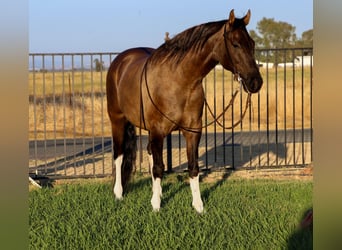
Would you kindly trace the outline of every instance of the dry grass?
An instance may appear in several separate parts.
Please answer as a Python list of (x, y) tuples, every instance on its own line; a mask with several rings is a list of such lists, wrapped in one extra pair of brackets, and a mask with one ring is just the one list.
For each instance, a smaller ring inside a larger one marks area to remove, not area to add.
[(106, 102), (105, 98), (97, 97), (90, 97), (82, 98), (82, 96), (77, 95), (72, 98), (72, 105), (66, 104), (45, 104), (41, 103), (36, 106), (30, 103), (29, 108), (29, 138), (45, 139), (58, 138), (101, 136), (106, 136), (110, 135), (110, 126), (106, 111)]
[(42, 139), (86, 136), (106, 136), (110, 135), (110, 125), (107, 117), (105, 91), (105, 82), (106, 72), (59, 72), (37, 73), (30, 72), (29, 77), (29, 139)]
[[(73, 137), (110, 136), (110, 124), (107, 116), (105, 92), (105, 83), (106, 71), (102, 72), (67, 72), (29, 73), (29, 139), (43, 139)], [(247, 114), (242, 124), (238, 126), (235, 130), (259, 130), (310, 127), (310, 118), (311, 74), (309, 68), (294, 70), (290, 69), (285, 72), (279, 67), (277, 72), (273, 69), (260, 69), (264, 80), (264, 85), (259, 94), (252, 97), (252, 107), (251, 112)], [(212, 109), (216, 108), (217, 115), (222, 112), (224, 106), (228, 104), (238, 83), (232, 81), (230, 72), (218, 69), (209, 73), (205, 80), (208, 103)], [(236, 121), (245, 105), (246, 94), (242, 93), (234, 102), (234, 120)], [(231, 125), (231, 110), (224, 115), (226, 127)], [(208, 131), (214, 131), (214, 125), (208, 127)], [(208, 121), (213, 120), (208, 113)], [(220, 131), (219, 127), (215, 128)]]
[[(264, 84), (259, 93), (252, 95), (251, 113), (247, 113), (242, 124), (237, 127), (244, 130), (259, 130), (274, 129), (278, 126), (278, 129), (293, 128), (310, 127), (311, 110), (310, 109), (311, 93), (310, 68), (300, 69), (293, 70), (289, 69), (285, 71), (279, 67), (277, 72), (273, 69), (262, 69), (260, 70), (264, 80)], [(215, 113), (220, 114), (225, 106), (229, 103), (231, 94), (239, 87), (237, 81), (231, 84), (232, 80), (230, 72), (225, 71), (224, 76), (221, 70), (217, 70), (215, 76), (213, 71), (207, 77), (207, 99), (211, 107), (214, 107), (216, 102), (217, 112)], [(240, 97), (235, 99), (234, 108), (234, 121), (238, 120), (245, 107), (247, 94), (242, 90)], [(225, 115), (225, 122), (227, 126), (231, 125), (231, 108)], [(216, 96), (214, 93), (214, 77), (216, 77)], [(223, 86), (222, 77), (225, 79)]]

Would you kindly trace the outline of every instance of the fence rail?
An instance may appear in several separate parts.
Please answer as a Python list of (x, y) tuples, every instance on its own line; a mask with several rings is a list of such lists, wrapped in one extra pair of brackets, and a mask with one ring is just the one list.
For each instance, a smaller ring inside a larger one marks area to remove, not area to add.
[[(90, 177), (111, 175), (113, 163), (112, 154), (111, 129), (106, 109), (105, 86), (106, 71), (112, 61), (118, 53), (41, 53), (29, 55), (29, 173), (56, 178)], [(293, 166), (304, 166), (312, 163), (312, 135), (313, 131), (312, 116), (312, 83), (313, 61), (312, 48), (300, 48), (296, 49), (283, 49), (257, 50), (256, 55), (264, 81), (264, 85), (259, 93), (254, 95), (247, 114), (241, 124), (231, 130), (225, 129), (216, 124), (204, 128), (199, 149), (199, 162), (201, 169), (219, 171), (232, 168), (247, 168), (251, 169)], [(216, 116), (220, 114), (231, 98), (235, 90), (241, 87), (233, 79), (232, 74), (218, 65), (202, 80), (207, 101)], [(167, 171), (184, 171), (187, 164), (184, 139), (177, 130), (165, 140), (164, 155)], [(241, 116), (245, 106), (246, 94), (241, 90), (233, 105), (232, 109), (225, 113), (220, 121), (225, 127), (234, 124)], [(147, 133), (142, 131), (137, 140), (139, 148), (137, 166), (137, 171), (148, 172), (148, 162), (146, 150), (147, 142)], [(204, 107), (203, 123), (206, 124), (213, 120), (208, 111), (208, 107)]]

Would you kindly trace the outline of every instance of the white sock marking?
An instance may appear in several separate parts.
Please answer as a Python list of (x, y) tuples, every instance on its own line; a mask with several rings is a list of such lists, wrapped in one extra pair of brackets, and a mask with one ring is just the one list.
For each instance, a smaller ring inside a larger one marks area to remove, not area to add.
[(199, 182), (199, 176), (197, 176), (193, 178), (190, 178), (190, 185), (192, 193), (193, 201), (192, 200), (192, 205), (198, 213), (202, 213), (203, 211), (203, 203), (200, 195)]
[(153, 209), (153, 211), (159, 211), (160, 209), (161, 200), (162, 192), (161, 182), (161, 178), (158, 178), (154, 179), (152, 175), (152, 193), (153, 191), (151, 202)]
[(123, 159), (123, 155), (120, 155), (115, 161), (116, 176), (115, 183), (113, 191), (116, 199), (117, 199), (121, 200), (122, 198), (123, 190), (121, 178), (121, 167)]

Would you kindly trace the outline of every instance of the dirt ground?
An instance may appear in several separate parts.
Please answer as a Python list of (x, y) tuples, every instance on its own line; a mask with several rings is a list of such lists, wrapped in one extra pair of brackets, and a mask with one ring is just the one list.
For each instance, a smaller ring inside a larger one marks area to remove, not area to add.
[(313, 181), (313, 166), (308, 166), (304, 168), (288, 168), (270, 169), (252, 170), (240, 169), (232, 171), (222, 172), (211, 172), (207, 174), (202, 175), (202, 182), (213, 182), (225, 178), (236, 179), (234, 178), (257, 179), (262, 179), (285, 180), (294, 180)]

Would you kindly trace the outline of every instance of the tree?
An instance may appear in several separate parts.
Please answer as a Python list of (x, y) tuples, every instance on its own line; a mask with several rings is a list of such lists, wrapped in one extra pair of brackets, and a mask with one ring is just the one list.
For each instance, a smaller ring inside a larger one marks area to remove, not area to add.
[(295, 32), (296, 27), (292, 25), (285, 22), (279, 21), (275, 21), (274, 18), (265, 18), (265, 17), (257, 23), (257, 27), (258, 33), (252, 30), (251, 33), (252, 38), (255, 40), (257, 47), (266, 48), (286, 48), (294, 46), (297, 40)]
[[(268, 49), (279, 48), (290, 48), (295, 46), (297, 42), (297, 39), (295, 31), (296, 27), (286, 22), (280, 21), (275, 21), (274, 18), (265, 18), (265, 17), (257, 23), (257, 32), (253, 30), (250, 31), (250, 36), (254, 39), (257, 48), (264, 48)], [(261, 61), (266, 61), (274, 63), (275, 65), (282, 62), (286, 62), (293, 61), (294, 54), (278, 53), (278, 51), (259, 51), (256, 57)]]
[(298, 40), (297, 45), (299, 47), (313, 47), (313, 29), (309, 29), (309, 30), (303, 32), (300, 40)]
[(98, 72), (103, 71), (104, 69), (104, 62), (99, 60), (100, 59), (95, 58), (97, 59), (94, 59), (95, 66), (95, 70)]

